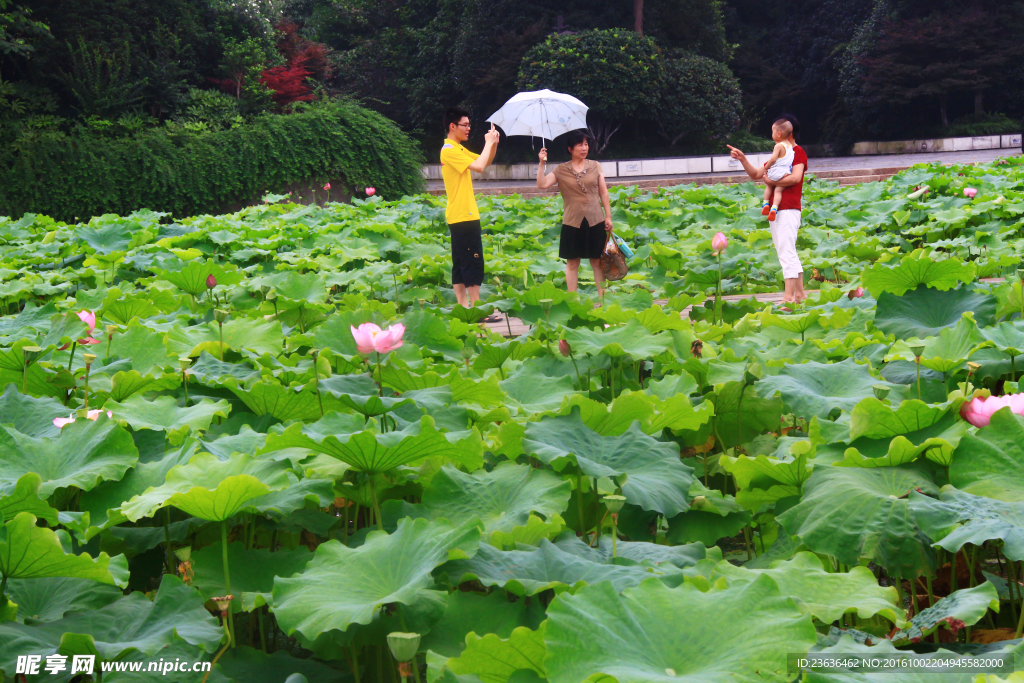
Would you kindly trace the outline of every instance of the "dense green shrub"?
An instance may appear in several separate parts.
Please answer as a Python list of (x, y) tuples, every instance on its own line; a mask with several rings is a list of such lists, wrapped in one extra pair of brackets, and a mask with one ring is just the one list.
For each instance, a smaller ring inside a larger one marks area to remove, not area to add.
[(520, 68), (518, 86), (520, 90), (549, 89), (573, 95), (589, 106), (587, 122), (597, 138), (599, 152), (625, 120), (644, 116), (656, 107), (664, 80), (664, 62), (661, 51), (653, 40), (624, 29), (582, 31), (574, 34), (553, 35), (531, 49), (524, 57)]
[(180, 128), (158, 128), (115, 140), (87, 134), (44, 137), (0, 151), (0, 215), (17, 216), (27, 212), (43, 213), (62, 220), (111, 213), (125, 214), (143, 207), (180, 216), (215, 211), (232, 202), (247, 201), (293, 182), (344, 177), (351, 189), (372, 185), (387, 199), (421, 191), (423, 159), (411, 139), (390, 120), (347, 99), (318, 104), (291, 115), (266, 115), (232, 129), (197, 134)]
[(661, 93), (656, 117), (660, 134), (673, 146), (684, 139), (721, 138), (736, 129), (740, 122), (741, 91), (739, 82), (725, 64), (706, 57), (682, 51), (678, 51), (665, 60), (665, 88)]

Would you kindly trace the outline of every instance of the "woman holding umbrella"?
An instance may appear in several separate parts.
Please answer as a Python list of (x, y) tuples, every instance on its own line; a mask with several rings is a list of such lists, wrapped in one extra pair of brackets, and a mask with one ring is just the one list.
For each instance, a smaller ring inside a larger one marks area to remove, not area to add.
[(600, 260), (607, 240), (613, 228), (609, 194), (600, 163), (587, 158), (592, 138), (586, 130), (575, 130), (568, 133), (566, 144), (571, 156), (570, 160), (555, 167), (552, 172), (546, 174), (547, 148), (540, 149), (537, 182), (538, 189), (547, 189), (558, 183), (564, 206), (558, 258), (566, 259), (566, 280), (568, 292), (576, 291), (581, 258), (589, 259), (599, 295), (603, 294), (602, 283), (604, 279)]

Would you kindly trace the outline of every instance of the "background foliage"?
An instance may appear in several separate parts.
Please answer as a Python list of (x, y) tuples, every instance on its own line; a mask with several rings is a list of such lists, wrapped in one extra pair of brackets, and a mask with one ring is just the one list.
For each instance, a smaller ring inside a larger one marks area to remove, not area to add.
[(30, 212), (46, 213), (62, 220), (114, 212), (129, 213), (142, 205), (178, 215), (212, 212), (232, 202), (257, 200), (263, 193), (300, 179), (345, 178), (351, 188), (373, 186), (386, 197), (398, 197), (420, 191), (422, 158), (412, 141), (385, 117), (345, 99), (309, 107), (289, 116), (265, 115), (244, 126), (199, 134), (183, 130), (154, 129), (126, 137), (105, 138), (94, 135), (53, 135), (40, 138), (15, 151), (7, 150), (0, 170), (0, 214), (15, 215)]

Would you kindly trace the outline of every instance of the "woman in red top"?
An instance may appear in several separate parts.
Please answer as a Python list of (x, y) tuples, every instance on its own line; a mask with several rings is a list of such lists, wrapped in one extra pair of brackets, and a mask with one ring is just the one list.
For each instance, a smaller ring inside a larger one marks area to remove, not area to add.
[[(793, 127), (787, 141), (794, 145), (793, 172), (776, 182), (776, 186), (784, 189), (775, 222), (770, 223), (773, 241), (783, 272), (785, 285), (784, 302), (799, 302), (806, 298), (803, 286), (803, 270), (796, 248), (796, 242), (799, 228), (801, 224), (801, 204), (804, 173), (808, 164), (806, 152), (796, 143), (796, 136), (799, 132), (799, 122), (791, 115), (781, 115), (773, 125), (774, 129), (779, 122), (787, 122)], [(765, 176), (765, 166), (754, 167), (741, 150), (729, 146), (731, 157), (740, 161), (749, 177), (757, 181)]]

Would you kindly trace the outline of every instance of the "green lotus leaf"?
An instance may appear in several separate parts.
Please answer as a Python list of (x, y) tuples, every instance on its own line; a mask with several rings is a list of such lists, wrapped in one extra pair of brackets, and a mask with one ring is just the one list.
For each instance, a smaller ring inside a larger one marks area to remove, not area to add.
[(126, 222), (112, 222), (93, 227), (92, 225), (81, 227), (76, 230), (76, 236), (83, 241), (97, 253), (106, 255), (116, 251), (126, 251), (131, 243), (133, 234), (132, 227)]
[[(273, 355), (281, 352), (284, 344), (281, 322), (233, 318), (223, 324), (223, 339), (224, 349), (237, 351), (250, 350), (259, 355), (267, 353)], [(204, 351), (219, 358), (221, 354), (221, 341), (219, 325), (214, 321), (186, 328), (176, 326), (168, 332), (166, 340), (167, 347), (177, 356), (197, 357)]]
[(176, 268), (172, 270), (159, 270), (157, 274), (158, 278), (171, 283), (186, 293), (196, 297), (207, 291), (206, 283), (208, 276), (212, 274), (216, 278), (218, 285), (225, 286), (239, 283), (242, 279), (242, 274), (235, 265), (215, 263), (211, 258), (204, 262), (198, 259), (190, 261), (182, 268)]
[(903, 256), (899, 264), (895, 266), (883, 263), (877, 263), (865, 269), (861, 277), (862, 285), (877, 299), (885, 292), (900, 296), (923, 285), (944, 291), (954, 288), (961, 282), (970, 283), (975, 279), (976, 267), (973, 262), (964, 263), (955, 258), (944, 258), (940, 260), (934, 260), (923, 250), (918, 250)]
[(573, 381), (569, 376), (551, 377), (543, 373), (539, 367), (527, 361), (522, 365), (507, 379), (499, 383), (501, 390), (505, 392), (508, 404), (519, 408), (522, 413), (533, 413), (558, 409), (566, 398), (575, 395)]
[(359, 375), (334, 375), (327, 379), (321, 379), (318, 384), (319, 390), (326, 394), (330, 394), (339, 404), (363, 415), (374, 416), (383, 414), (403, 405), (414, 404), (413, 399), (406, 397), (378, 397), (378, 387), (368, 373)]
[[(213, 668), (217, 679), (211, 674), (210, 681), (225, 683), (326, 683), (345, 683), (352, 680), (348, 669), (338, 670), (312, 658), (306, 659), (298, 658), (283, 650), (278, 650), (269, 656), (257, 648), (239, 646), (228, 649)], [(156, 677), (152, 683), (158, 683), (161, 679)]]
[(810, 362), (797, 365), (787, 364), (778, 375), (766, 377), (755, 385), (760, 395), (770, 397), (779, 391), (785, 403), (795, 415), (809, 419), (814, 416), (825, 419), (834, 408), (850, 411), (862, 399), (873, 396), (873, 386), (881, 384), (889, 387), (891, 401), (899, 400), (906, 392), (906, 386), (892, 384), (878, 379), (871, 374), (870, 366), (859, 364), (852, 358), (838, 363), (826, 364)]
[(535, 456), (546, 464), (553, 464), (560, 470), (570, 460), (575, 462), (587, 477), (615, 477), (626, 473), (629, 477), (621, 490), (629, 503), (671, 516), (689, 509), (688, 489), (693, 482), (693, 470), (680, 462), (678, 445), (659, 441), (644, 434), (636, 422), (621, 436), (601, 436), (583, 423), (578, 409), (574, 408), (570, 415), (545, 419), (527, 424), (523, 443), (524, 452)]
[(708, 489), (696, 480), (689, 493), (694, 496), (691, 508), (669, 519), (669, 527), (666, 539), (675, 544), (686, 543), (700, 543), (709, 547), (714, 545), (720, 539), (734, 536), (751, 521), (751, 513), (742, 507), (733, 495), (726, 495), (715, 489)]
[(962, 367), (972, 355), (986, 343), (985, 339), (978, 331), (976, 324), (968, 318), (963, 318), (953, 327), (944, 328), (937, 336), (921, 340), (913, 338), (896, 342), (885, 357), (886, 362), (895, 359), (914, 361), (915, 357), (911, 348), (916, 345), (924, 346), (920, 365), (937, 372), (950, 373)]
[(206, 399), (187, 407), (180, 407), (174, 398), (169, 396), (159, 396), (150, 401), (139, 395), (133, 395), (124, 402), (108, 401), (103, 408), (112, 411), (116, 420), (123, 420), (136, 431), (146, 429), (166, 432), (168, 441), (176, 446), (191, 432), (207, 431), (215, 417), (226, 418), (231, 409), (230, 404), (227, 400), (214, 401)]
[[(642, 431), (649, 435), (660, 435), (665, 428), (677, 431), (696, 431), (711, 419), (715, 411), (715, 405), (706, 401), (694, 406), (686, 392), (670, 393), (674, 377), (656, 386), (654, 391), (665, 393), (668, 397), (662, 398), (653, 392), (624, 391), (614, 399), (610, 405), (593, 400), (577, 393), (564, 400), (557, 410), (545, 413), (551, 415), (567, 415), (577, 408), (585, 424), (596, 432), (604, 436), (619, 436), (628, 430), (633, 422), (639, 421)], [(687, 388), (692, 380), (683, 379), (678, 383), (683, 389)]]
[(28, 619), (38, 622), (54, 621), (61, 619), (70, 612), (82, 612), (102, 608), (122, 598), (124, 592), (116, 586), (84, 578), (47, 577), (28, 579), (13, 579), (8, 582), (7, 589), (11, 599), (18, 606), (17, 621), (24, 622)]
[(1005, 502), (963, 492), (947, 485), (940, 490), (940, 501), (914, 492), (910, 498), (910, 507), (922, 529), (933, 539), (937, 541), (935, 545), (955, 553), (968, 543), (981, 547), (985, 541), (999, 539), (1003, 541), (1002, 553), (1012, 561), (1024, 561), (1024, 502)]
[(690, 582), (672, 589), (657, 581), (648, 581), (619, 595), (607, 582), (585, 588), (573, 595), (561, 594), (550, 604), (545, 632), (547, 678), (552, 683), (577, 683), (584, 680), (612, 680), (636, 683), (709, 683), (719, 681), (788, 683), (793, 676), (787, 674), (787, 653), (806, 652), (817, 640), (811, 621), (790, 598), (783, 596), (772, 579), (764, 575), (745, 585), (701, 592)]
[[(264, 549), (246, 549), (244, 543), (229, 543), (227, 551), (232, 593), (272, 593), (275, 576), (290, 577), (302, 572), (313, 558), (313, 553), (302, 545), (292, 550), (283, 548), (274, 552)], [(192, 552), (194, 578), (190, 584), (198, 589), (204, 599), (226, 595), (227, 591), (224, 583), (223, 562), (223, 546), (218, 542)], [(241, 608), (240, 601), (232, 601), (236, 611)]]
[(810, 461), (813, 455), (808, 456), (809, 446), (800, 445), (797, 455), (785, 454), (781, 459), (760, 454), (752, 458), (742, 454), (738, 456), (723, 455), (719, 461), (720, 466), (735, 477), (736, 485), (741, 489), (763, 488), (778, 484), (800, 488), (809, 477), (814, 466)]
[(178, 370), (176, 357), (164, 343), (164, 335), (154, 331), (140, 324), (136, 323), (128, 326), (125, 330), (115, 333), (113, 338), (110, 342), (110, 355), (127, 359), (131, 359), (131, 368), (143, 375), (154, 374), (158, 376), (168, 367)]
[(836, 467), (816, 467), (804, 487), (804, 492), (799, 504), (778, 516), (778, 521), (788, 534), (798, 536), (810, 550), (831, 555), (845, 565), (858, 565), (861, 558), (871, 559), (886, 569), (891, 576), (910, 578), (934, 570), (935, 556), (905, 497), (915, 489), (934, 496), (939, 490), (924, 468), (903, 466), (874, 468)]
[(109, 378), (109, 386), (103, 381), (104, 377), (99, 377), (95, 385), (94, 380), (90, 376), (90, 394), (100, 399), (105, 397), (117, 402), (123, 402), (133, 395), (143, 391), (171, 390), (180, 387), (181, 381), (178, 376), (171, 374), (165, 374), (159, 379), (149, 375), (144, 376), (135, 370), (119, 371)]
[(980, 330), (982, 336), (1001, 352), (1014, 358), (1024, 353), (1024, 332), (1019, 328), (1019, 324), (1007, 321), (994, 326), (985, 327)]
[(817, 309), (813, 309), (805, 313), (793, 315), (778, 315), (767, 310), (760, 316), (763, 326), (778, 327), (787, 331), (800, 334), (802, 338), (804, 333), (816, 324), (821, 315), (821, 311)]
[(102, 552), (95, 559), (86, 554), (76, 555), (65, 552), (58, 533), (46, 528), (36, 526), (36, 517), (29, 513), (21, 512), (5, 524), (0, 536), (0, 575), (9, 579), (31, 579), (49, 577), (63, 577), (87, 579), (124, 588), (128, 581), (128, 562), (122, 554), (112, 558)]
[(759, 388), (748, 386), (742, 381), (732, 381), (720, 386), (708, 398), (714, 404), (713, 433), (721, 442), (724, 448), (731, 448), (748, 442), (765, 431), (773, 431), (779, 429), (782, 413), (783, 399), (779, 397), (761, 397)]
[(461, 363), (462, 359), (460, 352), (463, 345), (462, 341), (449, 333), (448, 326), (444, 319), (428, 310), (420, 311), (413, 310), (406, 313), (402, 318), (402, 322), (405, 326), (404, 342), (413, 344), (434, 354)]
[[(117, 660), (136, 650), (152, 657), (168, 646), (181, 639), (210, 653), (215, 651), (224, 635), (223, 629), (205, 608), (199, 593), (174, 576), (164, 575), (154, 598), (151, 600), (139, 591), (98, 609), (71, 613), (60, 620), (27, 624), (12, 622), (0, 623), (0, 668), (7, 672), (15, 671), (17, 656), (31, 654), (46, 656), (52, 654), (96, 654), (101, 661)], [(80, 647), (88, 647), (90, 651), (81, 651)]]
[(156, 459), (140, 463), (126, 472), (123, 478), (118, 481), (105, 481), (91, 490), (83, 493), (79, 501), (79, 509), (90, 515), (90, 522), (95, 525), (88, 530), (82, 542), (86, 542), (99, 531), (123, 522), (126, 520), (120, 508), (123, 503), (151, 488), (165, 484), (167, 474), (173, 467), (186, 464), (194, 454), (198, 445), (195, 439), (187, 439), (177, 448), (163, 453)]
[(52, 438), (60, 436), (60, 429), (52, 422), (56, 418), (67, 418), (72, 411), (57, 400), (48, 396), (38, 398), (19, 392), (19, 385), (8, 384), (0, 399), (0, 424), (12, 425), (20, 434), (35, 438), (47, 437)]
[(313, 272), (302, 274), (292, 271), (255, 278), (251, 283), (254, 286), (269, 285), (275, 290), (280, 298), (298, 302), (322, 303), (326, 300), (327, 290), (323, 276)]
[(928, 459), (943, 465), (948, 465), (961, 438), (967, 433), (969, 425), (960, 419), (957, 412), (960, 401), (930, 405), (914, 399), (903, 401), (896, 409), (875, 398), (866, 398), (856, 405), (851, 414), (850, 446), (845, 453), (845, 463), (862, 467), (874, 467), (900, 465), (913, 461), (923, 453)]
[(174, 467), (167, 472), (165, 484), (152, 487), (124, 502), (120, 509), (127, 519), (134, 522), (145, 517), (151, 517), (158, 510), (166, 506), (173, 506), (193, 516), (210, 521), (221, 521), (229, 519), (256, 499), (270, 492), (283, 489), (296, 482), (297, 478), (290, 472), (289, 463), (265, 459), (256, 459), (238, 453), (225, 462), (210, 454), (200, 453), (190, 459), (188, 463)]
[[(640, 563), (650, 562), (656, 565), (666, 564), (681, 568), (690, 567), (707, 558), (721, 559), (719, 549), (712, 547), (706, 547), (701, 543), (670, 546), (646, 542), (633, 542), (618, 540), (616, 545), (617, 556)], [(566, 538), (568, 534), (564, 534), (556, 541), (556, 545), (571, 552), (595, 553), (603, 561), (608, 562), (612, 555), (612, 541), (606, 536), (602, 536), (596, 549), (579, 542), (573, 533), (572, 538)]]
[(1008, 502), (1024, 502), (1024, 418), (1013, 413), (1008, 407), (995, 411), (988, 426), (963, 437), (953, 455), (949, 467), (949, 482), (958, 489), (971, 494)]
[(474, 675), (483, 683), (507, 683), (514, 673), (522, 671), (530, 671), (542, 678), (545, 676), (545, 661), (546, 649), (544, 639), (544, 629), (542, 625), (536, 632), (526, 627), (517, 627), (506, 639), (495, 633), (488, 633), (482, 636), (472, 633), (467, 634), (465, 649), (458, 657), (448, 660), (446, 667), (455, 675)]
[(228, 387), (253, 414), (260, 415), (269, 415), (279, 420), (314, 420), (322, 416), (321, 406), (324, 402), (324, 412), (341, 408), (342, 404), (330, 394), (318, 396), (312, 383), (291, 387), (286, 387), (275, 381), (248, 382), (244, 387), (238, 387), (233, 378), (228, 378), (226, 382)]
[(666, 334), (652, 334), (637, 318), (632, 318), (623, 325), (596, 332), (585, 328), (565, 329), (565, 338), (577, 354), (604, 355), (614, 358), (629, 358), (634, 360), (647, 359), (659, 355), (672, 347), (672, 338)]
[(102, 414), (96, 420), (80, 419), (62, 429), (59, 438), (34, 438), (20, 433), (9, 427), (0, 426), (0, 495), (10, 495), (20, 478), (31, 471), (37, 474), (43, 479), (39, 492), (41, 496), (48, 496), (59, 488), (75, 486), (84, 491), (92, 489), (102, 481), (119, 479), (138, 461), (139, 455), (131, 436), (114, 421)]
[(495, 368), (501, 368), (507, 360), (524, 360), (534, 356), (542, 347), (540, 341), (524, 339), (512, 339), (500, 344), (487, 344), (482, 346), (473, 362), (473, 370), (481, 374), (488, 369)]
[(841, 618), (844, 614), (853, 613), (863, 620), (878, 614), (901, 627), (904, 622), (903, 610), (898, 606), (896, 588), (879, 586), (876, 577), (867, 567), (853, 566), (848, 573), (826, 571), (819, 557), (809, 552), (799, 552), (790, 560), (772, 562), (769, 569), (748, 569), (721, 562), (715, 567), (714, 575), (726, 576), (730, 586), (752, 582), (762, 575), (767, 575), (775, 581), (782, 594), (792, 597), (801, 608), (822, 622), (829, 623)]
[(7, 495), (0, 495), (0, 518), (11, 519), (19, 513), (26, 512), (46, 521), (50, 526), (56, 526), (58, 522), (58, 512), (48, 504), (46, 500), (39, 497), (39, 490), (42, 484), (41, 476), (33, 472), (29, 472), (18, 479), (12, 491)]
[(597, 554), (587, 555), (569, 551), (547, 540), (542, 540), (536, 549), (503, 551), (488, 545), (481, 545), (475, 557), (464, 560), (453, 560), (437, 571), (446, 574), (454, 586), (475, 579), (485, 586), (501, 586), (509, 593), (520, 596), (532, 596), (551, 588), (557, 593), (577, 590), (582, 586), (607, 581), (618, 591), (636, 585), (653, 576), (678, 582), (681, 577), (675, 567), (659, 568), (643, 566), (637, 563), (605, 562)]
[[(145, 294), (130, 294), (123, 296), (119, 295), (115, 298), (107, 297), (100, 312), (101, 317), (120, 325), (128, 325), (133, 318), (144, 319), (158, 314), (160, 310), (156, 304)], [(117, 290), (111, 290), (110, 294), (117, 294)]]
[(189, 371), (190, 380), (194, 379), (203, 384), (214, 386), (225, 386), (227, 377), (233, 378), (239, 385), (251, 380), (258, 380), (262, 374), (248, 363), (238, 363), (222, 362), (213, 355), (205, 351), (200, 354), (199, 358), (191, 367)]
[(336, 541), (329, 541), (318, 546), (314, 557), (303, 572), (291, 578), (275, 578), (273, 592), (274, 611), (281, 628), (288, 634), (299, 633), (311, 639), (330, 629), (345, 631), (353, 624), (369, 624), (380, 606), (394, 603), (413, 605), (434, 593), (431, 571), (454, 555), (464, 557), (474, 552), (479, 542), (480, 533), (475, 519), (456, 527), (444, 521), (402, 520), (392, 535), (377, 531), (369, 533), (364, 544), (356, 548), (349, 548)]
[(496, 531), (510, 533), (514, 528), (526, 525), (532, 512), (541, 513), (546, 519), (565, 511), (570, 498), (571, 484), (551, 472), (504, 461), (489, 472), (482, 470), (467, 474), (449, 465), (443, 466), (424, 488), (421, 507), (427, 517), (434, 519), (444, 518), (458, 525), (475, 517), (482, 522), (485, 536)]
[[(447, 657), (458, 657), (467, 647), (466, 638), (470, 633), (481, 634), (490, 634), (503, 639), (509, 639), (519, 626), (536, 629), (544, 618), (543, 607), (535, 602), (520, 600), (511, 603), (507, 597), (499, 592), (484, 594), (468, 592), (454, 592), (449, 597), (444, 614), (423, 638), (420, 646), (422, 650), (429, 650)], [(462, 663), (468, 665), (473, 658), (469, 658)]]
[(886, 334), (894, 334), (897, 339), (924, 338), (938, 335), (943, 329), (954, 327), (961, 319), (964, 313), (970, 312), (978, 325), (983, 327), (994, 323), (996, 308), (995, 297), (967, 287), (962, 287), (942, 292), (923, 285), (900, 296), (886, 292), (879, 297), (873, 325)]
[(369, 430), (337, 435), (320, 433), (302, 424), (293, 424), (281, 434), (268, 434), (267, 449), (274, 449), (298, 447), (329, 455), (362, 471), (375, 474), (385, 472), (398, 466), (412, 464), (431, 456), (443, 458), (463, 465), (471, 470), (478, 469), (482, 464), (483, 443), (476, 429), (466, 432), (442, 433), (435, 429), (433, 419), (424, 415), (420, 421), (402, 430), (378, 435)]
[(978, 623), (988, 610), (999, 611), (1000, 603), (996, 588), (992, 583), (986, 582), (972, 588), (959, 590), (939, 600), (932, 606), (922, 610), (911, 619), (910, 625), (889, 637), (894, 644), (903, 644), (922, 640), (942, 626), (950, 627), (948, 620), (958, 620), (968, 627)]

